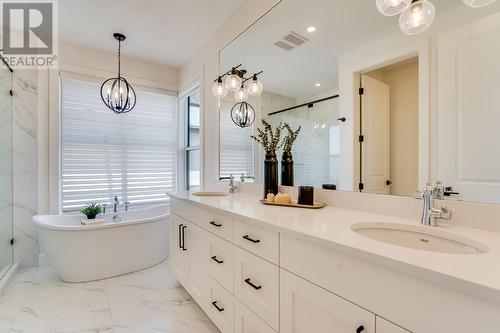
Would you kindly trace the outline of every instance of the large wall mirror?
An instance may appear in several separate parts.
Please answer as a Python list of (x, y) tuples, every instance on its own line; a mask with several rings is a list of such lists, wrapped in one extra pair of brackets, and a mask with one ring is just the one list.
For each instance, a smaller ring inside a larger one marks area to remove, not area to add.
[(224, 72), (239, 64), (249, 73), (264, 72), (258, 77), (264, 84), (263, 95), (248, 100), (258, 113), (253, 126), (242, 129), (233, 124), (230, 117), (230, 108), (236, 103), (231, 93), (220, 101), (220, 179), (243, 176), (260, 183), (262, 172), (262, 151), (249, 138), (263, 119), (274, 125), (287, 121), (293, 128), (301, 126), (302, 130), (292, 152), (295, 160), (295, 185), (308, 185), (339, 190), (409, 196), (429, 182), (441, 184), (444, 189), (445, 199), (500, 203), (500, 158), (496, 148), (500, 139), (500, 107), (496, 100), (500, 93), (500, 1), (481, 8), (471, 8), (461, 0), (434, 0), (436, 15), (431, 27), (422, 33), (410, 36), (401, 32), (397, 16), (391, 17), (379, 14), (374, 0), (283, 0), (220, 52), (220, 72)]

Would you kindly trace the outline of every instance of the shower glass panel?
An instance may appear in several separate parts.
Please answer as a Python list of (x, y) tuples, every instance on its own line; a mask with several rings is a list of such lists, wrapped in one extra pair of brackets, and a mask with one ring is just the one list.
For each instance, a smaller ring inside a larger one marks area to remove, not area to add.
[(13, 218), (12, 185), (12, 123), (12, 98), (9, 93), (12, 86), (12, 74), (0, 61), (0, 185), (0, 276), (0, 280), (3, 277), (13, 263), (13, 250), (10, 243), (13, 235)]
[(295, 186), (306, 185), (310, 185), (316, 187), (321, 187), (326, 184), (331, 185), (337, 185), (339, 174), (340, 136), (339, 132), (338, 111), (338, 99), (336, 98), (316, 103), (311, 106), (305, 106), (282, 112), (273, 114), (269, 116), (269, 123), (275, 126), (282, 122), (287, 122), (294, 129), (301, 125), (302, 129), (293, 148), (295, 181)]

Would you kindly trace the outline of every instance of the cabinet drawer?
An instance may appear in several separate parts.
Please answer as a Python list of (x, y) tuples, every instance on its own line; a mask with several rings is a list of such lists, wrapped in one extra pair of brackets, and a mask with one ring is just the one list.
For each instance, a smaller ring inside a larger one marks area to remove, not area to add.
[(237, 300), (235, 300), (234, 331), (236, 333), (276, 333), (272, 328), (250, 310), (243, 304)]
[(242, 249), (235, 247), (235, 254), (234, 293), (236, 297), (275, 330), (279, 332), (279, 272), (278, 267)]
[(207, 276), (209, 289), (208, 292), (208, 303), (206, 304), (207, 314), (213, 322), (222, 333), (233, 333), (234, 313), (234, 301), (233, 296), (213, 279)]
[(232, 218), (224, 214), (208, 208), (182, 200), (174, 199), (172, 197), (170, 206), (172, 212), (201, 227), (231, 242), (233, 241), (233, 225)]
[(377, 316), (376, 319), (376, 332), (379, 333), (412, 333), (388, 321), (383, 318)]
[(208, 264), (207, 271), (212, 277), (231, 293), (233, 293), (234, 273), (234, 245), (214, 235), (209, 234), (208, 239), (208, 249), (207, 258)]
[(252, 253), (277, 265), (279, 262), (279, 236), (278, 232), (263, 228), (258, 225), (236, 220), (234, 223), (234, 236), (235, 238), (234, 243)]

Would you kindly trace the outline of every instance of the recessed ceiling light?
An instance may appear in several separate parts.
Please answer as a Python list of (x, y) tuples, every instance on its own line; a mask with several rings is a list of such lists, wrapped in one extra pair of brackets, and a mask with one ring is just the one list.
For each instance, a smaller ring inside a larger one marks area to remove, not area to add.
[(321, 83), (315, 83), (316, 88), (317, 87), (320, 87), (321, 85)]
[(307, 28), (307, 32), (311, 33), (316, 31), (317, 30), (315, 26), (311, 26)]

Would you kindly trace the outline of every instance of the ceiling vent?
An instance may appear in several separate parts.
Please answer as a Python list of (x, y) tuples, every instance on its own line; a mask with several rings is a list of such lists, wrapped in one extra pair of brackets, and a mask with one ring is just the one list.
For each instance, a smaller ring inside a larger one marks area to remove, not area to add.
[(309, 41), (308, 39), (292, 31), (291, 31), (285, 35), (282, 39), (274, 43), (274, 45), (283, 49), (287, 51), (289, 51)]

